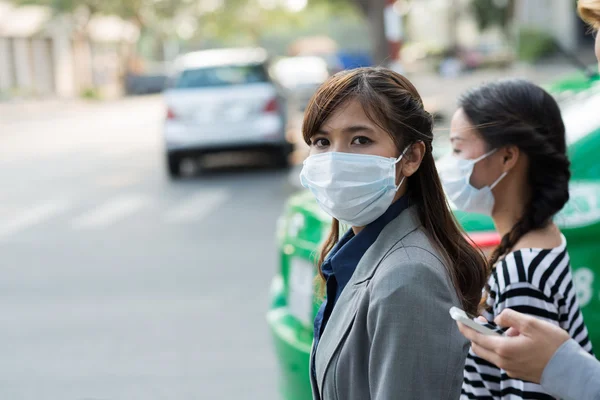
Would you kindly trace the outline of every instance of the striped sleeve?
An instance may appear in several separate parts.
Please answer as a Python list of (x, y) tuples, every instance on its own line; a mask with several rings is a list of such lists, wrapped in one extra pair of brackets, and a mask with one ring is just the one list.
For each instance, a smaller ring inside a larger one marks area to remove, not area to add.
[(555, 324), (559, 326), (560, 318), (559, 311), (552, 299), (548, 297), (537, 287), (527, 282), (517, 282), (504, 288), (500, 294), (498, 301), (494, 306), (494, 315), (499, 315), (504, 309), (509, 308), (522, 313), (531, 315)]
[[(555, 249), (541, 250), (532, 249), (520, 250), (509, 254), (496, 266), (489, 281), (491, 295), (487, 298), (488, 311), (483, 314), (490, 322), (505, 309), (509, 308), (542, 319), (565, 329), (578, 344), (586, 351), (593, 354), (592, 349), (573, 286), (570, 263), (565, 245)], [(461, 399), (512, 399), (516, 398), (547, 399), (553, 398), (539, 385), (533, 383), (511, 378), (502, 370), (478, 357), (471, 351), (468, 356), (465, 367), (463, 388)]]

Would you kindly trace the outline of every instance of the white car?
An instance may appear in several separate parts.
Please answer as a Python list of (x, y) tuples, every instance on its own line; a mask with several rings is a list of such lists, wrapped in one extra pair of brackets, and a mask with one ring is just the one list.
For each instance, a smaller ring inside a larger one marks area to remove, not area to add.
[(273, 68), (273, 73), (288, 92), (288, 97), (294, 104), (294, 110), (304, 111), (309, 101), (322, 83), (326, 81), (329, 77), (328, 65), (323, 58), (315, 56), (299, 56), (283, 58), (274, 63)]
[(269, 74), (268, 57), (265, 50), (257, 48), (244, 49), (224, 49), (200, 51), (182, 55), (174, 63), (174, 73), (171, 78), (169, 87), (164, 94), (167, 110), (164, 128), (167, 168), (170, 177), (176, 178), (181, 175), (180, 165), (182, 159), (217, 152), (251, 149), (267, 150), (274, 153), (278, 164), (285, 166), (294, 146), (286, 140), (286, 102), (282, 92)]

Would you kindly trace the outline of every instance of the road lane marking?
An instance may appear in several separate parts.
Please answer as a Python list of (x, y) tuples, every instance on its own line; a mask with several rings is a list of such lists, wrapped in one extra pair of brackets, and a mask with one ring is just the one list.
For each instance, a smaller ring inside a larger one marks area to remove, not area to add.
[(132, 186), (142, 180), (142, 176), (139, 174), (131, 173), (127, 174), (119, 173), (114, 173), (116, 174), (104, 176), (96, 180), (95, 183), (98, 187), (123, 188), (128, 186)]
[(203, 219), (217, 208), (221, 204), (227, 200), (230, 196), (228, 191), (221, 189), (216, 189), (214, 190), (208, 190), (197, 193), (188, 198), (181, 204), (173, 208), (165, 214), (164, 219), (166, 223), (179, 223), (191, 221), (196, 222)]
[(11, 219), (0, 224), (0, 239), (32, 227), (41, 223), (66, 210), (69, 204), (64, 200), (57, 200), (50, 202), (44, 203), (27, 209), (27, 210), (20, 213)]
[(133, 194), (119, 196), (108, 201), (91, 211), (76, 218), (72, 223), (72, 227), (77, 229), (104, 228), (139, 211), (149, 205), (149, 199), (145, 196)]

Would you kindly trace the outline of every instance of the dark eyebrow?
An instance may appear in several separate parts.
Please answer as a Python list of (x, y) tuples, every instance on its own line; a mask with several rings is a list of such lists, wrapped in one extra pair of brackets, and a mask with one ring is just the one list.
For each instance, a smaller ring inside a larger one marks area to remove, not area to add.
[(358, 132), (365, 131), (373, 133), (374, 131), (371, 127), (363, 125), (355, 125), (344, 128), (343, 131), (346, 133), (354, 133)]
[[(372, 133), (376, 132), (374, 130), (374, 129), (368, 126), (364, 125), (354, 125), (343, 128), (343, 133), (350, 134), (364, 131)], [(327, 135), (330, 133), (329, 132), (322, 129), (318, 129), (315, 133), (316, 134)]]

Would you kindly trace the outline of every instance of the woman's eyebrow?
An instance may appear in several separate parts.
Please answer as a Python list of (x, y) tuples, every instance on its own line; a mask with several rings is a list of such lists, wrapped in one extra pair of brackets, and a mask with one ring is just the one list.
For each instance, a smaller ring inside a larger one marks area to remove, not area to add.
[(364, 125), (354, 125), (346, 127), (345, 127), (342, 132), (349, 133), (354, 133), (364, 131), (371, 132), (375, 132), (373, 131), (375, 130), (368, 126)]
[[(351, 134), (359, 132), (365, 132), (374, 133), (375, 131), (374, 129), (366, 125), (350, 125), (352, 126), (348, 126), (341, 129), (342, 133), (347, 134)], [(316, 134), (323, 135), (329, 135), (329, 131), (326, 130), (322, 128), (320, 128), (315, 132), (315, 136)]]

